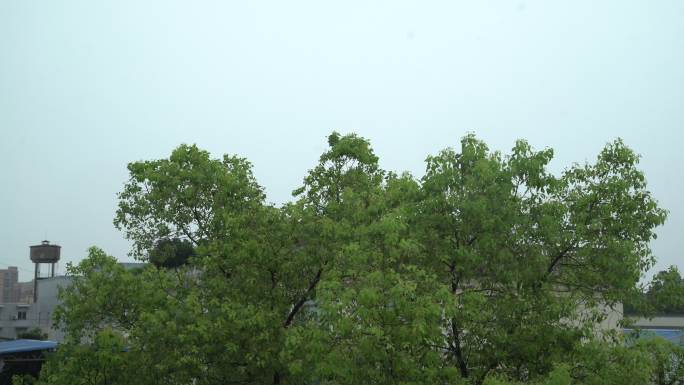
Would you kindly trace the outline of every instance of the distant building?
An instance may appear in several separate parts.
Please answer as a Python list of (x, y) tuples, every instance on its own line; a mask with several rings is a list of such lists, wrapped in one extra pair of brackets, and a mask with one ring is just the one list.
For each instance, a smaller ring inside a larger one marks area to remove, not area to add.
[[(52, 317), (55, 308), (58, 304), (57, 294), (58, 292), (58, 287), (69, 285), (70, 278), (63, 276), (38, 280), (38, 300), (34, 303), (25, 302), (23, 303), (6, 303), (0, 304), (0, 339), (13, 339), (17, 338), (19, 334), (30, 329), (38, 328), (48, 335), (48, 339), (59, 341), (63, 340), (63, 334), (59, 331), (52, 328)], [(27, 299), (33, 300), (33, 292)]]
[(10, 266), (8, 269), (0, 269), (0, 304), (5, 303), (33, 303), (34, 284), (33, 280), (26, 282), (18, 282), (18, 276), (17, 267)]
[[(69, 286), (72, 280), (71, 276), (57, 276), (46, 278), (42, 278), (37, 281), (36, 301), (33, 303), (33, 291), (27, 293), (24, 298), (31, 300), (21, 303), (8, 303), (0, 304), (0, 340), (16, 339), (20, 333), (36, 328), (47, 334), (49, 340), (60, 342), (64, 340), (64, 332), (53, 327), (53, 317), (55, 309), (60, 303), (58, 296), (59, 288)], [(121, 263), (126, 269), (142, 268), (145, 263)], [(34, 285), (30, 281), (27, 285)]]
[(18, 290), (19, 294), (16, 302), (21, 303), (32, 303), (34, 295), (34, 284), (33, 280), (28, 282), (18, 282)]
[(11, 266), (6, 269), (0, 269), (0, 303), (9, 303), (18, 302), (19, 296), (18, 275), (18, 271), (17, 267)]
[[(7, 340), (16, 339), (20, 333), (36, 328), (47, 334), (49, 340), (56, 341), (63, 341), (64, 333), (60, 330), (53, 327), (53, 317), (55, 309), (59, 304), (58, 296), (59, 288), (71, 285), (72, 278), (68, 276), (55, 276), (55, 263), (59, 260), (60, 246), (51, 244), (47, 241), (43, 241), (40, 245), (30, 246), (30, 257), (36, 266), (34, 280), (27, 282), (18, 282), (18, 273), (16, 267), (10, 267), (5, 270), (0, 270), (0, 333), (0, 340)], [(145, 263), (133, 262), (135, 263), (120, 263), (120, 265), (129, 270), (145, 267)], [(47, 265), (48, 269), (41, 273), (41, 265)]]

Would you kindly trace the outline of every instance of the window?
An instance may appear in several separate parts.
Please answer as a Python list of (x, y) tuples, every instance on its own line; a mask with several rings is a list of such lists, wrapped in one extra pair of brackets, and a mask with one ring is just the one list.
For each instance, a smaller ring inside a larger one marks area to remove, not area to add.
[(17, 315), (17, 319), (20, 320), (26, 320), (27, 316), (27, 312), (25, 311), (19, 311)]

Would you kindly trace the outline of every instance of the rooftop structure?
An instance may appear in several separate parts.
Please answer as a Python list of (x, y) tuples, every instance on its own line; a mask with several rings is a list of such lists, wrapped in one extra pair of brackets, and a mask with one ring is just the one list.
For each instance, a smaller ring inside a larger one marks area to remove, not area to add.
[[(34, 303), (37, 299), (38, 279), (49, 277), (54, 277), (55, 273), (55, 264), (60, 260), (61, 246), (52, 244), (47, 240), (43, 240), (40, 245), (30, 246), (30, 259), (35, 264), (34, 285)], [(44, 264), (50, 265), (49, 276), (41, 276), (41, 265), (46, 265)]]

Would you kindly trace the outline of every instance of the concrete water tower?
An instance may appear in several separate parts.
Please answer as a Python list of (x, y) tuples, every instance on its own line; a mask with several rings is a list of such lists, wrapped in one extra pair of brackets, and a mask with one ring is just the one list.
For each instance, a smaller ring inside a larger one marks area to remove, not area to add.
[[(59, 261), (61, 246), (49, 243), (49, 241), (45, 240), (39, 245), (30, 246), (30, 259), (35, 264), (34, 285), (34, 303), (37, 302), (37, 294), (38, 280), (42, 278), (54, 277), (55, 271), (55, 264)], [(41, 265), (49, 265), (49, 276), (41, 275)]]

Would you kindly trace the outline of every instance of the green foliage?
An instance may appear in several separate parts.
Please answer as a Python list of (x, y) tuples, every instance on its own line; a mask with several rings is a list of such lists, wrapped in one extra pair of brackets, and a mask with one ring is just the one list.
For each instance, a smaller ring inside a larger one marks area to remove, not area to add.
[(12, 376), (12, 384), (15, 385), (32, 385), (36, 384), (36, 379), (30, 375), (16, 375)]
[(575, 367), (573, 371), (573, 376), (581, 385), (618, 385), (625, 384), (642, 385), (650, 384), (649, 378), (653, 368), (648, 356), (643, 350), (632, 347), (610, 345), (593, 342), (581, 347), (573, 359)]
[(654, 275), (648, 287), (642, 289), (634, 295), (628, 298), (625, 304), (625, 313), (650, 316), (656, 314), (684, 314), (684, 279), (680, 274), (676, 266), (671, 266), (666, 270), (661, 271)]
[(647, 300), (655, 310), (656, 312), (670, 314), (675, 313), (680, 314), (684, 314), (684, 280), (681, 276), (676, 266), (670, 266), (668, 270), (661, 271), (654, 276), (646, 294)]
[(230, 218), (220, 214), (231, 212), (247, 212), (262, 204), (264, 198), (262, 188), (258, 186), (252, 174), (250, 163), (244, 159), (232, 156), (224, 156), (222, 160), (211, 160), (208, 152), (200, 150), (195, 146), (182, 145), (173, 151), (169, 159), (129, 163), (130, 180), (119, 195), (119, 205), (114, 222), (117, 228), (124, 230), (127, 237), (134, 241), (133, 255), (144, 258), (159, 240), (173, 238), (186, 239), (197, 245), (203, 240), (218, 239), (229, 236), (236, 223), (231, 223)]
[[(533, 385), (565, 385), (578, 384), (577, 380), (574, 383), (568, 364), (561, 364), (556, 366), (544, 377), (533, 382)], [(511, 385), (522, 384), (522, 383), (510, 380), (498, 375), (492, 375), (485, 378), (483, 385)]]
[(76, 344), (68, 343), (60, 347), (49, 359), (40, 376), (40, 383), (47, 384), (102, 385), (127, 384), (140, 384), (153, 383), (154, 378), (149, 377), (142, 366), (135, 359), (135, 354), (126, 351), (125, 337), (112, 329), (103, 329), (94, 334), (93, 340), (86, 344)]
[(642, 351), (648, 356), (648, 361), (653, 369), (651, 372), (651, 383), (658, 385), (684, 385), (684, 346), (677, 345), (661, 338), (643, 340), (638, 342), (636, 348)]
[(87, 259), (68, 269), (75, 283), (61, 293), (63, 301), (55, 319), (67, 334), (67, 342), (45, 368), (45, 383), (59, 383), (70, 378), (92, 378), (90, 383), (151, 384), (489, 384), (509, 383), (570, 384), (570, 378), (588, 384), (648, 379), (655, 364), (640, 370), (636, 362), (653, 360), (638, 347), (622, 348), (595, 342), (611, 335), (596, 329), (608, 309), (634, 293), (641, 274), (654, 262), (648, 245), (665, 216), (647, 190), (643, 174), (636, 168), (639, 158), (619, 140), (607, 145), (594, 164), (574, 165), (557, 177), (546, 170), (554, 152), (534, 150), (525, 141), (518, 141), (508, 156), (493, 152), (471, 134), (462, 139), (460, 150), (447, 149), (427, 159), (426, 174), (420, 179), (381, 170), (367, 139), (334, 133), (328, 137), (329, 147), (294, 192), (295, 200), (280, 207), (268, 205), (247, 161), (230, 155), (216, 160), (194, 146), (181, 145), (167, 159), (130, 163), (130, 179), (121, 193), (115, 223), (133, 243), (132, 255), (172, 269), (148, 267), (136, 274), (124, 269), (99, 249), (92, 248)]
[(48, 339), (48, 335), (38, 328), (34, 328), (18, 334), (17, 337), (19, 339), (25, 339), (42, 340), (46, 340)]
[(158, 267), (169, 268), (175, 268), (187, 264), (190, 258), (196, 255), (195, 249), (190, 241), (176, 238), (170, 239), (162, 239), (157, 241), (154, 247), (149, 253), (149, 261), (154, 265)]

